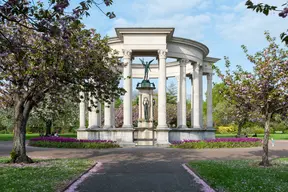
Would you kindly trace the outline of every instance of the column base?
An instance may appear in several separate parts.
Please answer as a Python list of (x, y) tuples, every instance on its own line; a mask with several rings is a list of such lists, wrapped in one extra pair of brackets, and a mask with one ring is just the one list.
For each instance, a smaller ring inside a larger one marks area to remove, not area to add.
[(86, 130), (86, 127), (79, 127), (78, 130)]
[(170, 130), (167, 125), (158, 125), (156, 129), (169, 129)]
[(190, 128), (192, 129), (204, 129), (200, 126), (194, 126), (192, 127)]
[(133, 129), (134, 128), (133, 125), (123, 125), (122, 128), (132, 128)]
[(103, 128), (106, 129), (113, 128), (112, 125), (104, 125)]
[(189, 128), (185, 125), (180, 125), (176, 128)]
[(94, 125), (89, 127), (87, 128), (89, 129), (97, 129), (101, 127), (99, 126)]
[(171, 129), (166, 127), (166, 128), (157, 127), (156, 131), (155, 129), (156, 133), (156, 141), (155, 145), (157, 146), (166, 147), (170, 146), (169, 139), (169, 132)]

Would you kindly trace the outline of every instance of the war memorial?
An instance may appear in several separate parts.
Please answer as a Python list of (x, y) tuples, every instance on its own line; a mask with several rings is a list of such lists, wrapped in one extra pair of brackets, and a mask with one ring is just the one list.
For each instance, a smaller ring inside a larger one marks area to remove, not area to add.
[[(174, 37), (174, 28), (115, 28), (117, 36), (109, 39), (109, 45), (119, 53), (119, 58), (123, 58), (123, 74), (124, 88), (126, 92), (123, 98), (123, 127), (115, 127), (115, 117), (114, 106), (107, 103), (104, 104), (104, 125), (101, 125), (101, 113), (95, 111), (101, 111), (101, 107), (95, 108), (88, 112), (88, 127), (85, 126), (86, 114), (85, 97), (80, 104), (80, 126), (77, 132), (77, 139), (104, 140), (110, 140), (117, 141), (120, 145), (125, 146), (153, 145), (160, 146), (167, 146), (173, 141), (178, 141), (187, 139), (200, 140), (204, 139), (215, 138), (215, 130), (213, 127), (212, 110), (212, 82), (213, 72), (212, 65), (218, 61), (219, 59), (208, 56), (209, 51), (208, 47), (201, 43), (189, 39)], [(168, 78), (176, 78), (178, 83), (177, 106), (177, 128), (171, 128), (167, 126), (166, 119), (166, 82)], [(144, 79), (137, 86), (139, 100), (138, 104), (139, 110), (139, 115), (137, 127), (133, 126), (132, 121), (132, 78), (139, 79)], [(203, 78), (207, 78), (207, 119), (206, 126), (203, 125)], [(191, 109), (186, 108), (186, 77), (189, 77), (191, 85)], [(153, 99), (153, 94), (156, 87), (158, 91), (158, 118), (154, 120), (153, 108), (155, 104), (155, 99)], [(142, 59), (139, 61), (133, 60), (134, 57), (156, 57), (158, 63), (151, 65), (152, 61), (146, 61)], [(191, 110), (191, 127), (187, 127), (186, 122), (186, 110)], [(158, 86), (150, 82), (149, 79), (158, 79)], [(172, 62), (166, 62), (167, 58), (172, 58), (177, 60)], [(155, 120), (159, 123), (156, 127), (154, 124)]]

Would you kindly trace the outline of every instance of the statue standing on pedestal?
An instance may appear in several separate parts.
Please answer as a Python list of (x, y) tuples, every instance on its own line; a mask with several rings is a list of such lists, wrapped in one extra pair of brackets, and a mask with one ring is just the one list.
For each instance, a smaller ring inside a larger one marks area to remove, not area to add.
[(145, 97), (143, 101), (144, 111), (144, 113), (145, 121), (149, 121), (149, 101), (147, 97)]
[(148, 80), (148, 73), (149, 71), (147, 70), (150, 70), (150, 65), (154, 60), (154, 59), (148, 62), (147, 61), (145, 65), (144, 59), (140, 59), (141, 62), (145, 69), (144, 76), (144, 80)]

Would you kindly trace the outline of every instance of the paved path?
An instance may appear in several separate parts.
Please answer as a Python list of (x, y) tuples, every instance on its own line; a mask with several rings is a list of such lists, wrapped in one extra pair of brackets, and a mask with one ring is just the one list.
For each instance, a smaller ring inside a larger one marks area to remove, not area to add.
[[(147, 147), (127, 148), (98, 150), (90, 149), (53, 149), (45, 148), (27, 147), (28, 155), (34, 158), (84, 158), (93, 159), (103, 164), (102, 168), (98, 173), (87, 179), (79, 186), (79, 191), (91, 191), (112, 192), (116, 191), (133, 192), (167, 192), (171, 191), (175, 192), (180, 191), (200, 191), (200, 186), (194, 182), (193, 178), (185, 171), (181, 165), (191, 160), (226, 159), (261, 159), (262, 147), (235, 149), (214, 149), (192, 150)], [(276, 141), (276, 146), (270, 149), (271, 158), (282, 157), (288, 157), (288, 141)], [(0, 156), (8, 156), (11, 149), (12, 142), (0, 142)]]

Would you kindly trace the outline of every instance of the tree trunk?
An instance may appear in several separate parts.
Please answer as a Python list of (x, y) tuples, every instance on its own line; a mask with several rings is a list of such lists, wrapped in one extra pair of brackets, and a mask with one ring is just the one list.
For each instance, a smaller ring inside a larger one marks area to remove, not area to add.
[(13, 148), (11, 154), (11, 161), (14, 163), (32, 163), (33, 161), (26, 154), (25, 138), (26, 136), (26, 126), (32, 106), (31, 102), (29, 102), (17, 101), (15, 107), (15, 122), (14, 129)]
[(52, 134), (51, 133), (52, 121), (53, 120), (49, 119), (45, 121), (46, 125), (46, 134), (44, 135), (48, 136)]
[(265, 166), (270, 166), (270, 163), (268, 157), (268, 153), (269, 139), (270, 123), (271, 118), (272, 114), (273, 113), (268, 113), (266, 116), (265, 125), (265, 129), (263, 143), (263, 147), (262, 162), (261, 160), (260, 165), (264, 166), (267, 167)]
[(240, 136), (241, 134), (242, 128), (243, 126), (246, 122), (246, 120), (241, 121), (239, 122), (238, 127), (237, 136)]

